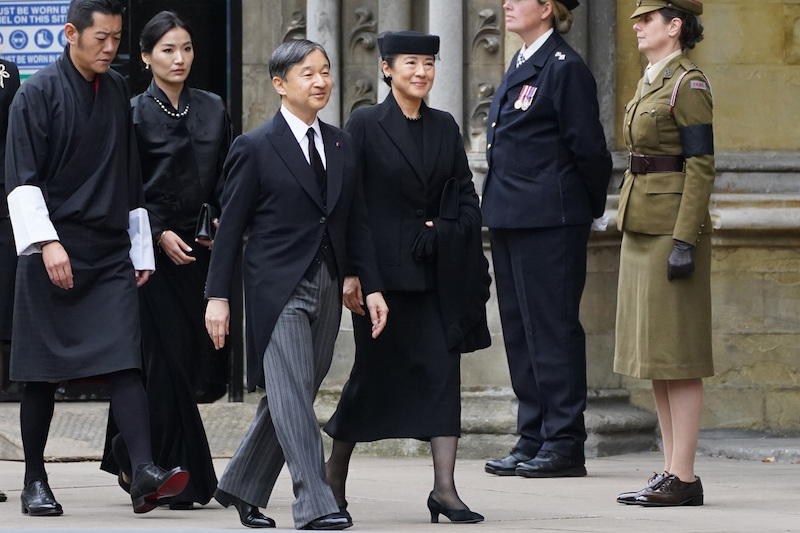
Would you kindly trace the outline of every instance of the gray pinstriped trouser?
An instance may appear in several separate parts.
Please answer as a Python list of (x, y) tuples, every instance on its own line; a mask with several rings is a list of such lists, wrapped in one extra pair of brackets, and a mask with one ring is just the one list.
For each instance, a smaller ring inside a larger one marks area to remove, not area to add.
[(256, 416), (246, 435), (218, 483), (219, 488), (252, 505), (265, 508), (285, 460), (291, 475), (296, 499), (292, 506), (295, 527), (300, 528), (317, 518), (339, 510), (325, 476), (324, 454), (318, 421), (313, 409), (313, 402), (322, 381), (329, 370), (342, 311), (338, 282), (332, 279), (324, 262), (312, 280), (301, 279), (278, 319), (263, 359), (266, 393), (259, 403)]

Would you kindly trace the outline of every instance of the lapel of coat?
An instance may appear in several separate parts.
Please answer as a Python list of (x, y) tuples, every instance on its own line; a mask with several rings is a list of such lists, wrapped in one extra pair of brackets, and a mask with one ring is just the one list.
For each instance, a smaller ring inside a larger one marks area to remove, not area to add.
[(342, 189), (343, 181), (343, 177), (344, 157), (342, 147), (343, 137), (338, 130), (321, 121), (320, 126), (322, 134), (326, 158), (327, 208), (329, 214), (338, 200)]
[(513, 71), (516, 70), (516, 62), (519, 51), (518, 51), (511, 60), (511, 63), (496, 92), (496, 97), (494, 98), (490, 108), (488, 123), (490, 124), (496, 121), (499, 115), (499, 112), (505, 103), (507, 96), (508, 81)]
[[(520, 84), (528, 80), (536, 79), (535, 78), (544, 67), (548, 60), (559, 50), (556, 49), (564, 44), (563, 38), (555, 31), (538, 50), (524, 63), (518, 67), (514, 67), (516, 60), (516, 56), (507, 76), (507, 87), (512, 87)], [(529, 86), (532, 82), (528, 81)]]
[[(675, 74), (675, 70), (680, 64), (680, 59), (684, 56), (680, 55), (670, 61), (653, 81), (647, 91), (642, 97), (646, 96), (664, 87), (666, 80), (671, 79)], [(641, 95), (641, 84), (644, 78), (644, 76), (640, 82), (639, 90)]]
[(271, 130), (267, 132), (267, 138), (299, 184), (322, 210), (322, 199), (314, 172), (306, 159), (298, 142), (280, 111), (273, 118)]
[(421, 159), (417, 156), (418, 152), (417, 146), (411, 134), (407, 121), (395, 100), (391, 92), (389, 94), (381, 105), (383, 111), (378, 122), (387, 135), (397, 147), (400, 152), (414, 171), (420, 181), (424, 181), (424, 168)]
[(430, 111), (423, 100), (421, 107), (420, 112), (425, 114), (423, 121), (423, 152), (422, 156), (426, 183), (430, 183), (433, 177), (439, 155), (441, 151), (441, 146), (443, 138), (441, 129), (434, 122), (437, 117)]

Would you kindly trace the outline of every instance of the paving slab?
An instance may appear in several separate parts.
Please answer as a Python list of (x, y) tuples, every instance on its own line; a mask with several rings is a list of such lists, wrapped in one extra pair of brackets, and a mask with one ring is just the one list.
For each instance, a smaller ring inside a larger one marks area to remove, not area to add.
[[(627, 533), (652, 532), (779, 532), (800, 530), (800, 465), (699, 457), (696, 468), (704, 483), (706, 502), (705, 506), (654, 509), (619, 505), (613, 501), (619, 492), (639, 488), (662, 463), (657, 451), (587, 460), (587, 478), (549, 479), (501, 478), (483, 473), (483, 461), (458, 461), (456, 475), (460, 495), (466, 503), (486, 517), (485, 523), (459, 526), (470, 531), (510, 532), (514, 531)], [(0, 461), (0, 483), (10, 500), (0, 504), (0, 530), (33, 532), (44, 531), (244, 531), (235, 512), (214, 503), (192, 511), (171, 511), (163, 507), (144, 515), (134, 515), (127, 495), (117, 486), (115, 478), (99, 470), (97, 462), (48, 463), (51, 485), (66, 514), (60, 517), (30, 517), (20, 514), (19, 495), (24, 466), (21, 462)], [(431, 524), (425, 502), (432, 483), (432, 464), (429, 458), (378, 458), (358, 455), (353, 458), (348, 483), (348, 502), (356, 526), (347, 531), (442, 532), (457, 528), (442, 517), (442, 524)], [(289, 474), (284, 468), (266, 512), (284, 531), (292, 530), (291, 503), (293, 499)], [(222, 473), (228, 460), (215, 459), (216, 472)]]

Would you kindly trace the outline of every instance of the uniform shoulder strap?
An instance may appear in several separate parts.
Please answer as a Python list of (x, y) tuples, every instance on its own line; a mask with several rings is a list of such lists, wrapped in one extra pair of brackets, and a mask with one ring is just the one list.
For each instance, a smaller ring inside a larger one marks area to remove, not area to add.
[[(710, 82), (703, 72), (698, 69), (696, 65), (687, 60), (682, 59), (680, 63), (685, 70), (678, 78), (674, 87), (670, 102), (670, 112), (674, 117), (674, 109), (680, 87), (683, 80), (690, 72), (695, 71), (699, 72), (701, 76), (705, 79), (705, 87), (701, 88), (707, 89), (713, 98), (713, 94), (711, 90)], [(694, 83), (703, 83), (701, 82), (691, 82)]]

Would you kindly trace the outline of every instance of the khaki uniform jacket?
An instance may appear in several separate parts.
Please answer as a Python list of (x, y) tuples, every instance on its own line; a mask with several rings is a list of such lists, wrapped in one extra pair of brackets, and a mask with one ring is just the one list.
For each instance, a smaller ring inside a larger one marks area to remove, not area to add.
[[(623, 130), (625, 142), (629, 151), (650, 156), (667, 155), (682, 155), (686, 159), (684, 172), (634, 174), (629, 170), (625, 172), (619, 200), (618, 227), (621, 231), (630, 231), (654, 235), (671, 235), (676, 239), (692, 244), (697, 242), (700, 234), (711, 232), (711, 226), (708, 206), (715, 176), (712, 122), (712, 95), (709, 83), (700, 70), (682, 54), (669, 62), (662, 73), (655, 79), (643, 97), (641, 79), (635, 97), (627, 104)], [(672, 100), (675, 86), (681, 80), (674, 103)]]

